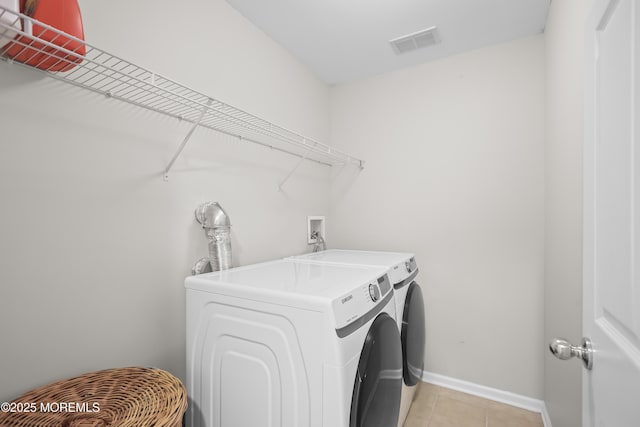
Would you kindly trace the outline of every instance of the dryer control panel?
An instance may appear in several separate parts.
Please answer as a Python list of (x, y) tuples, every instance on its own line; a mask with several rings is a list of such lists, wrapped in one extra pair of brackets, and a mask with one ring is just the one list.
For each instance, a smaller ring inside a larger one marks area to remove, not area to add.
[(417, 263), (414, 256), (411, 257), (403, 261), (392, 266), (389, 271), (389, 274), (391, 282), (394, 285), (403, 281), (408, 277), (412, 275), (417, 269)]
[(392, 287), (388, 275), (385, 274), (374, 281), (364, 284), (348, 293), (333, 301), (333, 308), (336, 324), (336, 330), (342, 329), (356, 322), (365, 323), (372, 312), (377, 315), (378, 305), (386, 303), (386, 299), (392, 291)]

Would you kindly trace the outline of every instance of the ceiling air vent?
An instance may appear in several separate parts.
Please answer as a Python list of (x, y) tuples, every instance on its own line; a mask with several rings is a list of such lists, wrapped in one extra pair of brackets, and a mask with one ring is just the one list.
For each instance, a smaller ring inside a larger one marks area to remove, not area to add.
[(396, 54), (402, 54), (419, 49), (434, 45), (440, 42), (439, 34), (436, 26), (393, 39), (389, 41), (393, 49)]

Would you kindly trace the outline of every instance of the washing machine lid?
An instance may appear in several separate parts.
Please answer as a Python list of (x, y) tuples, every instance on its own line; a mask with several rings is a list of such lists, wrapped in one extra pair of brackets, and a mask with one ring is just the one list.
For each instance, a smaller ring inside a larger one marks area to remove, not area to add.
[(361, 318), (381, 310), (382, 306), (389, 303), (393, 290), (384, 267), (306, 263), (293, 260), (278, 260), (189, 277), (185, 281), (186, 288), (231, 296), (320, 311), (331, 311), (334, 317), (336, 330), (341, 330), (343, 334), (348, 334)]
[(332, 249), (287, 258), (308, 262), (347, 265), (377, 266), (387, 268), (390, 279), (395, 288), (410, 283), (413, 278), (417, 275), (418, 269), (414, 254), (410, 253), (371, 251), (348, 250), (338, 249)]

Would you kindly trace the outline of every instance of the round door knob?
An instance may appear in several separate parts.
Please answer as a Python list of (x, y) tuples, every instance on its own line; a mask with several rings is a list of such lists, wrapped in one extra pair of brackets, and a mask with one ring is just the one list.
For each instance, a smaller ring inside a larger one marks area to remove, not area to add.
[(575, 356), (575, 347), (566, 340), (562, 339), (554, 339), (550, 344), (550, 350), (555, 357), (562, 360), (566, 360), (570, 359)]
[(592, 369), (593, 363), (593, 352), (591, 342), (588, 338), (582, 338), (582, 346), (574, 346), (566, 340), (561, 338), (556, 338), (549, 343), (549, 348), (552, 354), (559, 359), (563, 360), (567, 360), (575, 357), (581, 359), (586, 369)]

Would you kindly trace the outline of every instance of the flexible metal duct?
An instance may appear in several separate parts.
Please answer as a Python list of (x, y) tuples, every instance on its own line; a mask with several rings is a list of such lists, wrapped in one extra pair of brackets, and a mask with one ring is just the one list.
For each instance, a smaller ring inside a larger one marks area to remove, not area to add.
[(232, 257), (230, 231), (231, 226), (229, 218), (227, 214), (217, 202), (206, 202), (198, 207), (195, 212), (196, 219), (202, 226), (205, 230), (208, 241), (209, 253), (209, 260), (212, 271), (224, 270), (232, 267)]

